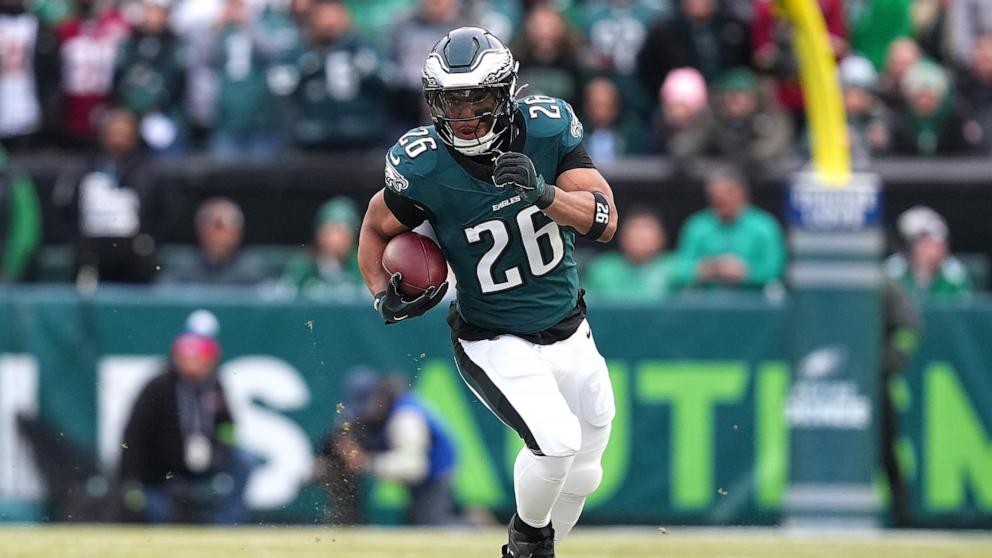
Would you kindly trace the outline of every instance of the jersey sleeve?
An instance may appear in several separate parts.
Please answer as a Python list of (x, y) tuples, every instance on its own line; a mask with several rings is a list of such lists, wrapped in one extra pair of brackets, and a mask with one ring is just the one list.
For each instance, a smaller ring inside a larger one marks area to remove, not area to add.
[(546, 156), (553, 159), (556, 177), (569, 170), (577, 168), (595, 168), (594, 163), (583, 146), (584, 128), (570, 104), (562, 99), (539, 95), (532, 95), (518, 101), (526, 124), (528, 138), (541, 146), (538, 150), (542, 158)]
[(581, 144), (584, 136), (584, 129), (582, 124), (575, 114), (573, 109), (569, 103), (558, 98), (557, 102), (560, 106), (562, 117), (565, 121), (565, 126), (559, 136), (559, 158), (563, 158), (568, 153)]
[(558, 163), (556, 173), (559, 176), (566, 171), (578, 168), (596, 168), (583, 143), (584, 129), (582, 123), (575, 114), (573, 109), (569, 103), (559, 99), (558, 101), (565, 124), (564, 128), (558, 136)]
[(401, 223), (410, 228), (414, 228), (424, 221), (433, 218), (430, 210), (418, 194), (419, 176), (424, 173), (422, 167), (425, 161), (418, 161), (410, 157), (405, 149), (398, 143), (389, 149), (385, 158), (384, 179), (384, 200), (388, 208)]

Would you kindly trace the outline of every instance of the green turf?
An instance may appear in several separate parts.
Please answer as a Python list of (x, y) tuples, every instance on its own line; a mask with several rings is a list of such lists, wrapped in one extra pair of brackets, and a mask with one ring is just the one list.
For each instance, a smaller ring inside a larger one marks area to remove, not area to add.
[[(159, 529), (116, 527), (40, 527), (0, 527), (0, 558), (252, 558), (256, 557), (291, 558), (496, 558), (505, 533), (499, 530), (473, 530), (451, 531), (329, 528)], [(837, 535), (802, 536), (766, 530), (706, 529), (685, 529), (674, 527), (664, 532), (654, 529), (580, 529), (558, 549), (561, 558), (690, 558), (794, 558), (817, 557), (860, 558), (992, 558), (992, 536), (969, 533), (923, 532), (847, 537)]]

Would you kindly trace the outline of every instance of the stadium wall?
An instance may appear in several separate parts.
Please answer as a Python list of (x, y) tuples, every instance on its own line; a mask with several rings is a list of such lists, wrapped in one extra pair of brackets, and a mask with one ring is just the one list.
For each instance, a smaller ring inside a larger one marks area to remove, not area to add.
[[(247, 497), (259, 520), (317, 523), (323, 519), (323, 498), (309, 480), (314, 448), (336, 419), (343, 375), (354, 365), (364, 364), (408, 374), (417, 388), (447, 419), (461, 447), (457, 489), (459, 501), (509, 513), (513, 456), (521, 444), (469, 396), (454, 368), (442, 312), (433, 312), (411, 324), (383, 327), (365, 304), (322, 304), (281, 300), (254, 292), (102, 289), (89, 298), (61, 287), (26, 287), (0, 290), (0, 520), (45, 516), (37, 506), (44, 489), (26, 446), (15, 434), (13, 418), (18, 411), (38, 415), (99, 462), (110, 475), (121, 451), (120, 436), (131, 402), (144, 382), (159, 369), (170, 342), (191, 310), (205, 306), (219, 315), (224, 356), (222, 373), (239, 425), (240, 443), (266, 460), (253, 477)], [(610, 363), (618, 409), (614, 435), (604, 460), (605, 476), (600, 490), (590, 499), (586, 520), (596, 523), (691, 524), (775, 524), (779, 519), (790, 466), (787, 416), (845, 426), (844, 407), (792, 408), (789, 403), (790, 372), (786, 363), (789, 302), (739, 295), (679, 299), (655, 307), (594, 305), (590, 311), (599, 347)], [(924, 525), (960, 527), (992, 526), (992, 352), (992, 299), (978, 299), (961, 306), (932, 306), (925, 309), (922, 345), (894, 391), (902, 410), (905, 436), (899, 448), (911, 482), (913, 510)], [(397, 522), (404, 495), (396, 486), (375, 485), (368, 496), (377, 521)], [(824, 455), (823, 460), (841, 460), (850, 456)]]
[[(246, 242), (253, 243), (298, 245), (310, 241), (312, 233), (312, 217), (322, 202), (335, 195), (348, 195), (362, 203), (382, 186), (382, 152), (349, 154), (293, 155), (280, 158), (279, 163), (245, 161), (224, 164), (202, 157), (164, 159), (154, 172), (158, 185), (167, 191), (172, 207), (168, 235), (157, 240), (163, 243), (194, 242), (193, 216), (197, 203), (213, 195), (230, 196), (243, 206), (246, 217)], [(992, 260), (992, 222), (983, 208), (992, 207), (992, 159), (910, 159), (881, 159), (862, 170), (879, 174), (885, 190), (884, 219), (890, 232), (899, 213), (916, 204), (927, 204), (948, 220), (954, 251), (979, 252)], [(685, 218), (706, 205), (701, 183), (705, 172), (721, 161), (701, 161), (683, 167), (666, 158), (624, 159), (601, 167), (613, 187), (620, 210), (636, 203), (656, 207), (661, 214), (673, 239)], [(799, 162), (773, 169), (752, 181), (754, 203), (782, 218), (784, 211), (785, 184), (792, 171), (799, 170)], [(73, 166), (73, 157), (42, 155), (14, 160), (35, 179), (47, 215), (52, 215), (49, 205), (51, 190), (60, 169)], [(61, 242), (51, 219), (45, 221), (45, 238), (48, 243)]]

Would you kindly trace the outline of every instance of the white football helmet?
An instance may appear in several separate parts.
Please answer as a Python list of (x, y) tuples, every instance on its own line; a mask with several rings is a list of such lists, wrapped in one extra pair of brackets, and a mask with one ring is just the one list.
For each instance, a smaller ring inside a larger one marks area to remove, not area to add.
[[(439, 137), (458, 151), (469, 156), (483, 155), (494, 151), (499, 139), (510, 132), (515, 111), (514, 100), (517, 92), (516, 81), (518, 65), (509, 49), (497, 38), (486, 30), (475, 27), (463, 27), (451, 31), (434, 46), (425, 63), (422, 76), (423, 90)], [(474, 134), (463, 129), (461, 135), (475, 137), (459, 137), (453, 126), (476, 121)]]

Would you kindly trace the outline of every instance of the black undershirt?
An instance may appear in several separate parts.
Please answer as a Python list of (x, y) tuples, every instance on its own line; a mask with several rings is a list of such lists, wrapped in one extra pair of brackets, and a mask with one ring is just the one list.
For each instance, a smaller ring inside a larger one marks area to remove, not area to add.
[(384, 201), (386, 205), (399, 222), (408, 228), (412, 229), (418, 226), (426, 220), (434, 222), (433, 214), (427, 207), (407, 197), (401, 196), (388, 188), (384, 188), (383, 193)]

